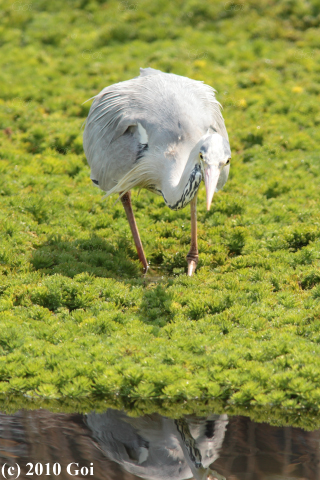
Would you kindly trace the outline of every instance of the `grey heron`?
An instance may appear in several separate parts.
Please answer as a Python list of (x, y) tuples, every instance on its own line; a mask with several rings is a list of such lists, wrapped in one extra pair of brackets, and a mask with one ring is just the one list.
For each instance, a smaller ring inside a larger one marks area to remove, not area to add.
[(86, 424), (91, 430), (99, 448), (110, 459), (123, 466), (125, 470), (141, 478), (149, 480), (183, 480), (191, 478), (198, 480), (225, 479), (209, 467), (219, 458), (219, 452), (223, 443), (228, 422), (227, 414), (217, 415), (213, 414), (207, 417), (196, 417), (192, 415), (176, 420), (171, 419), (157, 414), (148, 415), (138, 418), (130, 417), (121, 411), (109, 409), (103, 413), (89, 413), (86, 418)]
[(94, 97), (85, 126), (83, 141), (85, 154), (91, 169), (91, 181), (106, 193), (106, 197), (117, 192), (121, 198), (133, 236), (139, 258), (146, 273), (148, 266), (132, 209), (131, 198), (131, 191), (134, 187), (145, 188), (163, 197), (165, 203), (170, 209), (179, 210), (191, 202), (191, 247), (187, 256), (188, 266), (188, 275), (193, 275), (198, 262), (197, 227), (197, 194), (201, 180), (204, 180), (206, 191), (206, 206), (209, 211), (214, 192), (220, 190), (227, 180), (229, 172), (231, 152), (227, 134), (219, 103), (215, 97), (215, 90), (202, 82), (193, 80), (179, 75), (165, 73), (151, 68), (140, 69), (140, 76), (107, 87)]

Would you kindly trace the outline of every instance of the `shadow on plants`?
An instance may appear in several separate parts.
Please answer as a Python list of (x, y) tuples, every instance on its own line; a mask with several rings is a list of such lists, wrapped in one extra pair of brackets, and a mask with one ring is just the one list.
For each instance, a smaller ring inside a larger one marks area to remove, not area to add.
[(71, 241), (65, 240), (58, 236), (53, 236), (45, 243), (41, 245), (33, 252), (30, 262), (36, 270), (41, 270), (47, 274), (61, 274), (72, 278), (76, 275), (85, 272), (98, 277), (110, 277), (115, 278), (122, 277), (127, 278), (140, 276), (141, 272), (139, 264), (136, 260), (136, 254), (132, 249), (130, 242), (125, 238), (119, 238), (116, 244), (110, 242), (93, 234), (90, 238)]

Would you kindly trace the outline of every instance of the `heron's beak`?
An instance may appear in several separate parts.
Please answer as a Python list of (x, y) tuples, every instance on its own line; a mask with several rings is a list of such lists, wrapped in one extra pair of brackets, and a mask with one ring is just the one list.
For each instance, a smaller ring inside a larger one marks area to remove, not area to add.
[(204, 179), (206, 191), (207, 210), (209, 211), (214, 193), (217, 185), (220, 174), (220, 170), (217, 166), (213, 165), (208, 165), (205, 169), (205, 179)]

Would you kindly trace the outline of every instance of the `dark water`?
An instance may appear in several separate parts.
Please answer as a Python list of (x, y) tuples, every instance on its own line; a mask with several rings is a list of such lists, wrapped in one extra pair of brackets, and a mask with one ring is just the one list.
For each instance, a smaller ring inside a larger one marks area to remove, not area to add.
[(213, 414), (206, 418), (188, 416), (176, 421), (156, 414), (138, 418), (127, 417), (124, 413), (110, 409), (102, 414), (54, 414), (44, 410), (32, 411), (21, 411), (13, 415), (0, 414), (0, 478), (29, 478), (57, 478), (61, 479), (88, 478), (111, 480), (133, 480), (141, 477), (150, 480), (181, 480), (187, 478), (211, 479), (244, 480), (320, 480), (320, 431), (308, 432), (297, 428), (287, 427), (281, 428), (255, 423), (244, 417), (231, 417)]

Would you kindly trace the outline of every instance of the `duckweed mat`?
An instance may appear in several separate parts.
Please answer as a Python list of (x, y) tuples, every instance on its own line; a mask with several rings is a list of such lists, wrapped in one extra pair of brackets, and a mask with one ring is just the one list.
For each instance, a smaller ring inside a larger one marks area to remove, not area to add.
[[(110, 405), (150, 410), (187, 412), (191, 406), (201, 414), (207, 407), (245, 413), (269, 420), (314, 425), (320, 402), (320, 248), (319, 181), (320, 7), (318, 1), (262, 1), (198, 3), (192, 0), (159, 2), (46, 1), (39, 0), (30, 3), (2, 1), (0, 12), (0, 172), (0, 388), (4, 410), (42, 405), (52, 408), (82, 410)], [(161, 198), (144, 191), (133, 193), (133, 206), (151, 271), (143, 276), (122, 206), (93, 187), (82, 147), (82, 126), (91, 104), (83, 102), (110, 84), (138, 76), (139, 67), (147, 66), (205, 81), (217, 89), (232, 146), (231, 175), (223, 191), (215, 194), (211, 211), (206, 211), (203, 185), (198, 195), (200, 260), (195, 277), (186, 277), (186, 260), (190, 239), (190, 208), (175, 212), (168, 209)]]

